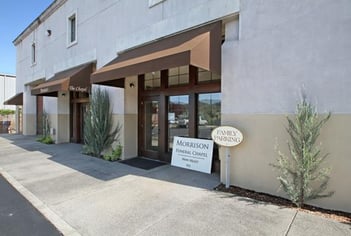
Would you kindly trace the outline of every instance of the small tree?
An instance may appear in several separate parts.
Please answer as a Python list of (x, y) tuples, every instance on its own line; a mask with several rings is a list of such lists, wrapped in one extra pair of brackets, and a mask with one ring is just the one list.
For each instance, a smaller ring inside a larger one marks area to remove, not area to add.
[(8, 120), (8, 116), (11, 115), (15, 114), (15, 111), (14, 110), (6, 109), (0, 109), (0, 115), (2, 116), (6, 116)]
[(83, 147), (85, 153), (100, 158), (103, 150), (111, 145), (115, 141), (119, 139), (119, 132), (121, 128), (118, 123), (116, 128), (113, 128), (112, 113), (110, 107), (110, 101), (108, 92), (98, 87), (93, 92), (90, 98), (90, 102), (89, 107), (87, 114), (84, 119), (84, 141), (85, 145)]
[(42, 115), (43, 133), (43, 137), (47, 137), (50, 136), (50, 125), (48, 113), (47, 114), (44, 110)]
[(279, 157), (277, 160), (277, 164), (272, 165), (279, 170), (280, 174), (278, 179), (282, 188), (287, 194), (293, 203), (298, 207), (302, 207), (305, 201), (313, 199), (332, 196), (333, 192), (324, 193), (326, 189), (329, 178), (330, 168), (320, 168), (321, 164), (329, 154), (321, 155), (320, 145), (315, 145), (320, 132), (321, 127), (328, 121), (331, 115), (330, 113), (321, 119), (317, 113), (315, 107), (306, 101), (306, 97), (304, 94), (302, 100), (297, 106), (297, 110), (294, 119), (287, 117), (288, 123), (287, 131), (290, 137), (290, 141), (288, 144), (290, 155), (287, 156), (278, 150)]
[(42, 136), (37, 139), (37, 141), (47, 144), (53, 144), (54, 142), (50, 134), (50, 127), (49, 114), (44, 111), (43, 110), (42, 119), (42, 123), (43, 127), (42, 128), (43, 133)]

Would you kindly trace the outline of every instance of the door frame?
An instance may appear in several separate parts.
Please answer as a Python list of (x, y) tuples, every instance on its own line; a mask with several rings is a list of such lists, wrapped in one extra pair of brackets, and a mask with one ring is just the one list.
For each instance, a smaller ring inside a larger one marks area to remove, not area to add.
[[(160, 158), (162, 143), (163, 142), (160, 136), (163, 131), (163, 129), (161, 125), (161, 121), (162, 117), (160, 113), (161, 112), (160, 105), (160, 96), (146, 96), (140, 98), (139, 102), (138, 121), (139, 119), (138, 134), (138, 144), (139, 142), (138, 155), (141, 156), (145, 156), (153, 159), (160, 160)], [(145, 102), (152, 102), (154, 101), (158, 102), (158, 111), (157, 115), (158, 125), (158, 149), (157, 151), (151, 150), (146, 148), (146, 126), (145, 113), (146, 115), (145, 106)]]
[(43, 122), (44, 108), (43, 101), (44, 97), (42, 96), (36, 96), (36, 134), (39, 135), (43, 135)]
[[(197, 133), (197, 121), (196, 117), (197, 111), (196, 99), (198, 94), (202, 93), (221, 92), (221, 81), (213, 81), (206, 83), (197, 83), (198, 68), (193, 66), (189, 66), (189, 84), (186, 84), (178, 86), (168, 86), (168, 69), (161, 71), (161, 82), (160, 87), (147, 90), (144, 89), (144, 74), (138, 75), (138, 149), (138, 155), (143, 156), (143, 155), (149, 153), (143, 152), (144, 138), (144, 128), (142, 127), (144, 114), (143, 101), (146, 99), (150, 99), (158, 97), (159, 101), (159, 147), (157, 159), (161, 161), (171, 162), (171, 154), (168, 149), (168, 100), (169, 96), (185, 95), (189, 95), (189, 137), (196, 137)], [(147, 157), (155, 158), (155, 156), (149, 156), (145, 155)]]
[(82, 143), (84, 142), (84, 138), (82, 138), (82, 123), (84, 123), (84, 118), (81, 109), (83, 104), (89, 104), (89, 94), (87, 93), (73, 92), (71, 90), (70, 95), (70, 142), (77, 143)]

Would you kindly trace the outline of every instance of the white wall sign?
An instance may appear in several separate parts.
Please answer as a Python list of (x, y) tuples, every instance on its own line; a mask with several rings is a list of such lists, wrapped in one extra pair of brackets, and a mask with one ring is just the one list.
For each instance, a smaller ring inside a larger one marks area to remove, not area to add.
[(213, 150), (213, 141), (209, 140), (189, 138), (179, 137), (174, 137), (172, 154), (172, 158), (171, 165), (184, 168), (198, 171), (206, 173), (211, 173), (212, 158)]
[(243, 136), (241, 132), (237, 129), (233, 127), (227, 126), (221, 126), (219, 127), (218, 127), (212, 131), (211, 136), (214, 142), (220, 146), (229, 147), (235, 146), (241, 143), (243, 139)]

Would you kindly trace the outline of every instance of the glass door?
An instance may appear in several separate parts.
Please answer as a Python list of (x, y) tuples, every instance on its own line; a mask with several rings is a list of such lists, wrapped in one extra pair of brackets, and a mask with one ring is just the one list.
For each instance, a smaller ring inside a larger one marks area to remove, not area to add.
[(143, 119), (141, 125), (143, 129), (142, 133), (143, 137), (142, 146), (142, 155), (150, 158), (159, 159), (159, 138), (160, 134), (159, 113), (159, 97), (152, 97), (143, 100), (142, 104), (143, 108), (143, 114), (142, 112)]

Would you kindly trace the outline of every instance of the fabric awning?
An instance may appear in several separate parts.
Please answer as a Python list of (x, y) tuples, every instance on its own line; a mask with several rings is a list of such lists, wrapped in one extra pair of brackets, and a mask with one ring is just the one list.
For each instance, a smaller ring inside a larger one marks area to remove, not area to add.
[(45, 78), (39, 78), (41, 79), (37, 79), (29, 82), (23, 85), (28, 86), (34, 87), (44, 82), (45, 82)]
[(120, 87), (124, 87), (124, 83), (123, 78), (130, 76), (186, 65), (192, 65), (214, 72), (221, 75), (221, 22), (216, 22), (205, 26), (156, 41), (146, 45), (135, 48), (120, 54), (119, 56), (95, 72), (91, 76), (91, 83), (98, 84)]
[(23, 105), (23, 92), (22, 92), (20, 93), (19, 93), (10, 98), (3, 102), (5, 103), (2, 104), (7, 105)]
[(58, 91), (68, 91), (89, 92), (91, 86), (90, 81), (90, 76), (93, 71), (94, 65), (93, 63), (89, 63), (72, 68), (55, 74), (52, 78), (34, 87), (31, 91), (31, 95), (42, 96), (51, 96), (58, 97)]

